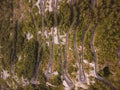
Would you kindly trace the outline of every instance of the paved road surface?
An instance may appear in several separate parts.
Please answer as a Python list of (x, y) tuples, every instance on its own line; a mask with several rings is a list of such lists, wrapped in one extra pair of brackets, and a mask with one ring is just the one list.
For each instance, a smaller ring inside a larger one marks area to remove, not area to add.
[(113, 90), (117, 90), (109, 81), (105, 79), (98, 75), (97, 70), (98, 72), (98, 67), (97, 63), (98, 65), (97, 60), (97, 56), (94, 46), (95, 32), (98, 25), (96, 24), (92, 32), (92, 36), (90, 44), (92, 53), (93, 53), (94, 57), (94, 61), (95, 65), (94, 64), (95, 67), (94, 68), (96, 76), (96, 78), (102, 81), (106, 84)]
[[(67, 66), (68, 62), (68, 40), (69, 34), (71, 30), (71, 26), (70, 24), (70, 28), (69, 28), (67, 33), (66, 34), (66, 38), (65, 51), (65, 58), (64, 65), (63, 78), (66, 82), (68, 84), (69, 88), (72, 88), (74, 85), (73, 81), (71, 79), (67, 74), (67, 68), (68, 64)], [(72, 12), (72, 0), (70, 2), (70, 7)], [(72, 16), (73, 16), (73, 15), (72, 14)]]
[[(30, 10), (30, 12), (33, 22), (34, 26), (36, 30), (36, 34), (37, 38), (36, 36), (37, 40), (37, 43), (36, 41), (37, 47), (37, 52), (35, 65), (32, 78), (31, 77), (31, 82), (32, 84), (36, 84), (37, 76), (38, 78), (39, 69), (43, 59), (44, 51), (44, 17), (43, 17), (42, 18), (42, 42), (41, 49), (39, 46), (40, 42), (39, 44), (40, 39), (39, 41), (39, 36), (37, 32), (38, 32), (38, 27), (34, 18), (34, 15), (32, 10)], [(40, 9), (39, 9), (42, 13), (43, 16), (44, 16), (44, 10), (45, 10), (43, 6), (43, 1), (41, 0), (40, 3)], [(32, 8), (33, 8), (33, 7), (32, 6)], [(40, 58), (39, 59), (39, 57), (40, 57)]]
[[(52, 44), (50, 50), (50, 62), (49, 60), (48, 68), (45, 74), (48, 80), (49, 79), (50, 79), (52, 75), (52, 74), (53, 69), (52, 71), (53, 67), (54, 53), (54, 28), (53, 26), (52, 33)], [(52, 0), (52, 8), (54, 12), (55, 9), (55, 0)]]

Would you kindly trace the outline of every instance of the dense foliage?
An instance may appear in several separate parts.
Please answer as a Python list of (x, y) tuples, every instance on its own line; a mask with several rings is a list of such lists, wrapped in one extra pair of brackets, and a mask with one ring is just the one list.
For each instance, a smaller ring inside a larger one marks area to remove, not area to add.
[[(59, 4), (59, 8), (57, 16), (57, 21), (59, 29), (61, 34), (66, 33), (68, 33), (67, 32), (70, 26), (72, 28), (70, 32), (69, 39), (69, 46), (73, 48), (73, 31), (76, 27), (77, 31), (77, 43), (79, 47), (81, 44), (81, 40), (83, 32), (86, 28), (89, 22), (90, 22), (90, 27), (88, 32), (85, 38), (85, 57), (89, 62), (93, 62), (93, 55), (92, 55), (90, 46), (91, 32), (92, 31), (95, 24), (98, 23), (98, 26), (96, 30), (95, 40), (95, 44), (96, 50), (98, 56), (99, 74), (113, 83), (117, 88), (118, 89), (120, 89), (120, 73), (119, 71), (120, 67), (118, 64), (118, 48), (120, 45), (120, 9), (120, 1), (118, 0), (96, 0), (98, 1), (96, 6), (92, 6), (90, 0), (76, 0), (76, 3), (73, 3), (72, 6), (66, 1), (68, 0), (62, 0)], [(38, 31), (42, 31), (42, 17), (38, 12), (38, 8), (34, 7), (33, 9), (32, 7), (32, 3), (28, 3), (27, 0), (22, 0), (21, 4), (20, 11), (21, 16), (19, 18), (19, 5), (18, 1), (14, 0), (0, 0), (0, 71), (2, 71), (2, 68), (9, 71), (11, 74), (12, 65), (15, 65), (15, 70), (14, 72), (18, 74), (19, 77), (24, 77), (28, 79), (29, 80), (31, 79), (33, 74), (36, 61), (38, 46), (38, 43), (36, 33), (36, 27), (38, 28)], [(46, 68), (49, 61), (49, 55), (50, 53), (49, 48), (46, 43), (45, 46), (45, 50), (43, 58), (42, 63), (39, 70), (38, 81), (40, 81), (40, 85), (36, 86), (30, 85), (24, 87), (20, 86), (19, 86), (17, 90), (22, 90), (20, 89), (29, 90), (63, 90), (63, 87), (60, 75), (53, 77), (52, 80), (48, 80), (53, 84), (57, 86), (58, 87), (53, 88), (45, 85), (46, 79), (44, 73)], [(46, 11), (46, 15), (45, 28), (49, 29), (54, 26), (54, 12), (52, 12)], [(58, 52), (59, 46), (55, 45), (55, 58), (53, 67), (54, 69), (52, 70), (58, 70), (59, 74), (60, 72), (60, 67), (59, 50)], [(69, 51), (69, 56), (70, 60), (68, 65), (68, 73), (70, 74), (73, 72), (77, 72), (77, 68), (72, 67), (70, 64), (71, 63), (75, 64), (73, 63), (77, 62), (75, 59), (73, 51)], [(96, 83), (94, 85), (90, 86), (89, 90), (102, 90), (104, 89), (109, 90), (108, 86), (101, 82), (96, 79)], [(4, 88), (8, 89), (9, 88), (6, 82), (0, 78), (0, 88), (4, 87)], [(40, 37), (39, 44), (40, 51), (38, 54), (41, 54), (40, 55), (39, 59), (41, 57), (42, 43), (43, 43), (41, 39), (42, 35), (38, 36)], [(34, 15), (35, 23), (36, 21), (36, 26), (33, 23), (33, 19), (30, 13), (30, 9), (32, 9)], [(28, 40), (26, 34), (30, 32), (33, 36), (32, 40)], [(64, 54), (64, 44), (62, 48), (63, 53)], [(71, 11), (71, 7), (73, 7), (73, 12)], [(105, 67), (107, 67), (107, 71), (105, 71)], [(64, 55), (63, 55), (63, 59), (65, 59)], [(14, 11), (14, 16), (13, 14)], [(110, 75), (105, 75), (108, 74)]]

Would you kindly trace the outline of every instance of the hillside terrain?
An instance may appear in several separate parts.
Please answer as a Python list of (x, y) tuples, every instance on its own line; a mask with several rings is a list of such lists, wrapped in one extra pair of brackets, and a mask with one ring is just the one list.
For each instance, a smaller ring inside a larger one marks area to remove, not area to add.
[(0, 90), (120, 90), (120, 29), (120, 0), (0, 0)]

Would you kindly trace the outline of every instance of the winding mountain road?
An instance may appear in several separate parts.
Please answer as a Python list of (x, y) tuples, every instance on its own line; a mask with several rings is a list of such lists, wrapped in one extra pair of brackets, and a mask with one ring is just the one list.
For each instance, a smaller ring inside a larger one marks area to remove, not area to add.
[[(40, 7), (39, 12), (42, 12), (42, 43), (41, 48), (39, 47), (40, 43), (39, 40), (40, 42), (38, 32), (38, 28), (37, 24), (35, 20), (35, 17), (32, 10), (31, 9), (30, 12), (34, 26), (36, 30), (36, 38), (37, 50), (36, 54), (37, 52), (36, 56), (36, 60), (34, 69), (33, 74), (31, 79), (31, 83), (33, 84), (37, 84), (36, 83), (38, 77), (39, 69), (43, 59), (44, 51), (45, 42), (44, 39), (44, 18), (45, 10), (44, 6), (45, 8), (43, 0), (41, 0), (40, 3)], [(33, 4), (32, 8), (33, 10), (34, 5)]]
[[(74, 84), (71, 78), (67, 75), (67, 71), (68, 61), (68, 40), (69, 34), (71, 30), (72, 26), (72, 22), (73, 20), (72, 18), (70, 26), (66, 34), (66, 38), (65, 51), (65, 59), (64, 64), (63, 77), (64, 81), (65, 80), (69, 87), (70, 88), (74, 87)], [(74, 1), (71, 0), (70, 2), (70, 6), (72, 17), (73, 15), (72, 10), (73, 12), (72, 3)]]
[[(56, 25), (54, 25), (52, 29), (52, 44), (50, 50), (50, 60), (48, 64), (48, 68), (45, 74), (48, 80), (49, 79), (50, 79), (52, 75), (53, 69), (52, 71), (53, 67), (54, 55), (54, 26)], [(55, 12), (55, 0), (52, 0), (52, 6), (53, 12)], [(55, 24), (55, 22), (53, 23)], [(56, 13), (54, 13), (54, 14), (55, 14)]]
[(84, 67), (83, 63), (84, 57), (84, 49), (85, 37), (89, 29), (91, 22), (89, 22), (86, 28), (83, 33), (82, 38), (81, 42), (82, 40), (82, 47), (81, 60), (81, 64), (80, 69), (81, 73), (80, 77), (81, 75), (80, 79), (80, 81), (85, 82), (86, 82), (86, 77), (84, 71)]
[(93, 30), (92, 31), (92, 36), (90, 44), (92, 53), (93, 53), (94, 57), (94, 65), (95, 63), (94, 70), (97, 80), (98, 79), (102, 81), (106, 84), (113, 90), (118, 90), (107, 80), (106, 80), (100, 76), (99, 76), (97, 72), (98, 72), (98, 64), (97, 66), (98, 62), (97, 64), (98, 59), (95, 48), (94, 44), (95, 36), (95, 32), (98, 25), (99, 24), (95, 24), (95, 26)]
[(19, 12), (18, 10), (18, 16), (17, 20), (15, 20), (14, 15), (14, 1), (13, 0), (11, 1), (12, 11), (12, 21), (14, 32), (14, 38), (13, 47), (10, 58), (10, 62), (11, 66), (10, 71), (13, 75), (14, 74), (15, 68), (15, 64), (18, 58), (17, 57), (17, 49), (18, 35), (18, 31), (20, 28), (20, 19), (19, 19), (21, 16), (21, 10), (20, 12), (21, 8), (21, 0), (18, 0), (18, 8)]
[(57, 29), (57, 34), (58, 38), (57, 36), (59, 44), (59, 45), (60, 59), (60, 73), (62, 77), (63, 75), (63, 62), (62, 58), (63, 60), (62, 56), (63, 58), (62, 53), (62, 49), (60, 37), (60, 30), (58, 29), (60, 29), (58, 25), (58, 19), (57, 21), (58, 17), (58, 0), (56, 0), (55, 7), (55, 13), (54, 17), (55, 23), (57, 25), (55, 25)]
[(76, 42), (77, 35), (75, 34), (77, 34), (77, 30), (75, 28), (74, 31), (74, 46), (75, 56), (78, 61), (79, 69), (79, 77), (78, 78), (80, 82), (85, 83), (86, 81), (86, 77), (84, 71), (84, 67), (83, 63), (84, 57), (84, 49), (85, 35), (86, 35), (88, 31), (90, 26), (90, 21), (89, 23), (84, 31), (82, 35), (82, 48), (81, 59), (79, 56), (77, 48), (77, 42), (76, 44), (77, 40)]

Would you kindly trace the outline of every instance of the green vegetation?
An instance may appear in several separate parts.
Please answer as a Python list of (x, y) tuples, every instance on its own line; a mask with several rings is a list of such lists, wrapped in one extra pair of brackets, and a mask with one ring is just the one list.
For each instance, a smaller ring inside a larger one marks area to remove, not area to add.
[[(120, 6), (120, 1), (118, 0), (102, 0), (98, 1), (98, 5), (93, 8), (92, 7), (90, 1), (91, 0), (77, 0), (75, 1), (77, 2), (72, 4), (73, 10), (74, 12), (71, 11), (71, 7), (69, 3), (67, 3), (67, 0), (63, 0), (59, 3), (58, 18), (58, 26), (61, 34), (66, 33), (71, 25), (72, 29), (70, 33), (69, 40), (69, 46), (73, 48), (73, 31), (77, 26), (77, 43), (79, 47), (81, 44), (81, 37), (89, 22), (91, 23), (90, 26), (89, 30), (85, 38), (85, 59), (89, 61), (89, 62), (93, 62), (93, 58), (94, 58), (91, 52), (90, 44), (91, 36), (91, 31), (92, 31), (95, 24), (96, 23), (98, 23), (98, 26), (96, 30), (95, 43), (96, 50), (98, 57), (99, 74), (106, 79), (107, 79), (111, 82), (116, 86), (118, 90), (120, 89), (120, 77), (119, 79), (120, 74), (119, 70), (120, 68), (118, 65), (118, 48), (120, 45), (120, 10), (119, 12)], [(33, 25), (33, 20), (31, 15), (29, 11), (32, 8), (34, 16), (38, 30), (39, 31), (43, 31), (41, 30), (42, 24), (42, 17), (38, 12), (38, 10), (35, 6), (33, 9), (32, 7), (32, 3), (28, 3), (27, 0), (22, 0), (21, 8), (20, 9), (21, 17), (18, 17), (18, 2), (14, 0), (13, 5), (11, 0), (1, 0), (0, 3), (0, 68), (2, 67), (4, 69), (9, 71), (9, 73), (11, 69), (11, 65), (14, 64), (15, 66), (15, 74), (16, 72), (19, 78), (23, 76), (29, 80), (31, 80), (33, 73), (36, 61), (38, 47), (38, 43), (36, 39), (36, 31), (34, 23)], [(46, 78), (44, 74), (48, 64), (50, 51), (49, 52), (49, 48), (46, 43), (45, 46), (45, 50), (43, 58), (43, 62), (41, 64), (38, 77), (38, 81), (40, 81), (40, 85), (36, 86), (30, 85), (23, 87), (18, 85), (18, 86), (17, 90), (22, 90), (20, 89), (27, 90), (63, 90), (62, 82), (61, 79), (60, 75), (54, 77), (49, 81), (53, 84), (58, 87), (54, 87), (46, 86)], [(50, 28), (54, 26), (54, 12), (52, 12), (46, 11), (46, 15), (45, 28), (49, 28), (48, 32), (49, 30), (50, 32)], [(55, 57), (54, 63), (53, 70), (57, 70), (59, 74), (61, 68), (60, 66), (59, 49), (58, 45), (55, 45), (55, 54), (54, 59)], [(98, 80), (97, 79), (95, 84), (90, 86), (89, 90), (110, 90), (107, 85), (106, 85), (102, 82)], [(68, 70), (69, 75), (73, 72), (77, 72), (78, 68), (74, 67), (73, 67), (71, 63), (69, 63)], [(0, 78), (0, 89), (2, 85), (6, 90), (11, 89), (7, 84), (5, 81)], [(72, 58), (73, 51), (69, 51), (69, 57), (71, 61), (67, 61), (69, 62), (77, 62), (73, 56)], [(28, 40), (26, 34), (29, 33), (33, 35), (32, 39)], [(41, 39), (42, 37), (41, 33), (39, 36), (40, 38), (39, 42), (40, 42), (39, 48), (41, 49), (42, 41)], [(63, 47), (63, 62), (65, 58), (64, 53), (64, 44)], [(14, 17), (12, 17), (13, 12), (12, 11), (13, 8), (14, 9)], [(105, 70), (105, 67), (109, 67), (107, 68)], [(1, 72), (3, 70), (1, 69), (0, 69)], [(17, 27), (18, 24), (18, 29)]]

